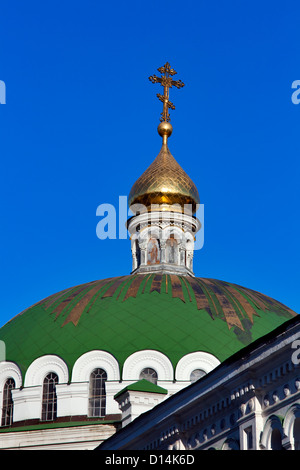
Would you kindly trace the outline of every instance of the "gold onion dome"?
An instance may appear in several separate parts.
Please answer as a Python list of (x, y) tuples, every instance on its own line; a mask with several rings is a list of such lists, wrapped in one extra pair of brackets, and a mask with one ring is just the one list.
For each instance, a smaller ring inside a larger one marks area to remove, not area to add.
[(200, 203), (198, 191), (194, 183), (185, 172), (172, 155), (166, 143), (164, 143), (159, 153), (153, 162), (133, 185), (129, 195), (129, 206), (136, 204), (142, 204), (148, 208), (152, 205), (159, 204), (167, 204), (169, 205), (178, 204), (184, 209), (184, 204), (192, 204), (194, 213), (196, 205)]
[(170, 152), (167, 144), (167, 140), (171, 135), (173, 130), (172, 126), (168, 121), (170, 120), (168, 108), (175, 109), (175, 106), (168, 100), (169, 96), (168, 90), (172, 85), (178, 88), (185, 86), (180, 80), (176, 82), (170, 78), (176, 73), (167, 62), (164, 66), (157, 70), (166, 75), (158, 79), (155, 75), (149, 78), (153, 83), (157, 82), (164, 86), (164, 96), (157, 94), (158, 98), (164, 103), (164, 107), (162, 115), (161, 122), (158, 127), (158, 133), (163, 139), (162, 148), (154, 161), (146, 170), (134, 184), (130, 192), (128, 202), (130, 206), (137, 204), (145, 205), (149, 211), (152, 205), (180, 205), (183, 211), (185, 205), (192, 205), (192, 211), (196, 212), (196, 205), (200, 203), (199, 193), (194, 183), (177, 162)]

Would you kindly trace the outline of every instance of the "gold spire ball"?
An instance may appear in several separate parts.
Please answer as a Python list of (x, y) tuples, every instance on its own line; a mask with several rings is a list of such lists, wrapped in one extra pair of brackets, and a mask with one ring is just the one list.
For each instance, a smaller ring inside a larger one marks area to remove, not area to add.
[(185, 204), (191, 204), (193, 208), (193, 213), (196, 209), (196, 205), (200, 202), (198, 191), (195, 185), (174, 158), (170, 152), (168, 146), (168, 138), (172, 135), (173, 128), (170, 122), (170, 118), (169, 109), (175, 110), (175, 106), (169, 99), (169, 88), (176, 87), (179, 89), (185, 85), (180, 79), (176, 81), (171, 78), (178, 72), (171, 68), (168, 62), (157, 70), (163, 75), (160, 78), (155, 75), (150, 76), (149, 79), (152, 83), (160, 83), (164, 88), (164, 94), (157, 93), (157, 96), (163, 104), (163, 110), (161, 114), (160, 123), (158, 127), (158, 132), (163, 140), (161, 149), (158, 155), (154, 161), (135, 183), (132, 188), (129, 195), (129, 206), (136, 204), (142, 204), (151, 210), (151, 205), (170, 205), (179, 204), (183, 210)]

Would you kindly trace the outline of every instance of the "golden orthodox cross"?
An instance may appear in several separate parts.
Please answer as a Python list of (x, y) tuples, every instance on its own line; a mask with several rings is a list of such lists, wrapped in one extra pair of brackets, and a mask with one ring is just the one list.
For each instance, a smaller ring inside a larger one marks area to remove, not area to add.
[(162, 121), (168, 122), (170, 121), (169, 108), (173, 109), (174, 111), (175, 107), (173, 103), (169, 101), (169, 90), (173, 85), (179, 89), (183, 87), (184, 83), (180, 80), (175, 81), (171, 78), (177, 73), (170, 65), (167, 61), (165, 65), (157, 69), (162, 75), (161, 77), (157, 77), (156, 75), (150, 76), (149, 79), (152, 83), (160, 83), (164, 88), (164, 94), (162, 95), (158, 93), (157, 96), (162, 103), (163, 101), (163, 111), (161, 114), (160, 122), (164, 122)]

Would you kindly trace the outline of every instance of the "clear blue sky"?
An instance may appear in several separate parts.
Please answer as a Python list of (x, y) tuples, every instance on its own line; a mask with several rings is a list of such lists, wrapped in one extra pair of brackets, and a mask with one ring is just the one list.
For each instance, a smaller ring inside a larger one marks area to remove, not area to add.
[(292, 81), (300, 79), (300, 59), (299, 2), (249, 1), (122, 1), (106, 2), (98, 0), (45, 2), (17, 0), (13, 2), (2, 2), (0, 18), (0, 79), (6, 83), (6, 105), (0, 105), (1, 207), (0, 254), (1, 268), (1, 297), (0, 326), (27, 307), (43, 298), (64, 288), (90, 281), (129, 273), (131, 268), (130, 240), (99, 240), (96, 236), (96, 208), (103, 203), (117, 204), (119, 195), (128, 195), (133, 183), (155, 158), (160, 149), (161, 139), (156, 132), (162, 105), (155, 96), (160, 87), (149, 82), (147, 77), (168, 60), (186, 85), (182, 90), (172, 89), (170, 99), (176, 104), (176, 111), (171, 111), (173, 134), (169, 142), (172, 154), (195, 182), (205, 207), (205, 247), (194, 255), (195, 275), (234, 282), (270, 295), (300, 312), (299, 279), (299, 201), (300, 105), (291, 103)]

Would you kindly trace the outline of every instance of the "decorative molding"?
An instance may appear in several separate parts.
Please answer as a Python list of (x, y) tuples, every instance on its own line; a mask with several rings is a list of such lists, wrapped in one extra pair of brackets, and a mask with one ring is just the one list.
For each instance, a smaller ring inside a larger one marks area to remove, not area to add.
[(107, 374), (107, 381), (120, 381), (120, 376), (119, 363), (111, 354), (105, 351), (99, 350), (94, 350), (86, 353), (79, 357), (75, 363), (73, 368), (72, 377), (72, 382), (88, 382), (90, 378), (90, 374), (94, 369), (99, 368), (103, 369)]
[[(189, 275), (194, 276), (193, 271), (193, 256), (195, 233), (199, 230), (201, 225), (199, 220), (188, 214), (163, 210), (159, 210), (144, 213), (135, 216), (130, 219), (128, 226), (131, 240), (132, 260), (132, 273), (145, 272), (161, 272), (170, 274)], [(147, 244), (152, 237), (160, 242), (160, 251), (159, 262), (154, 262), (148, 265), (147, 260)], [(168, 260), (166, 242), (170, 239), (171, 235), (177, 240), (176, 254), (174, 258)], [(138, 262), (136, 254), (136, 243), (141, 251), (140, 262)]]
[(175, 379), (179, 381), (190, 381), (190, 376), (192, 372), (196, 369), (201, 369), (207, 374), (220, 364), (220, 361), (213, 355), (209, 353), (202, 351), (195, 351), (197, 352), (190, 353), (182, 357), (179, 361), (176, 367)]
[(157, 372), (158, 376), (158, 381), (172, 381), (174, 378), (174, 373), (172, 364), (168, 357), (158, 351), (154, 350), (142, 350), (134, 353), (126, 359), (123, 368), (123, 380), (132, 380), (137, 381), (141, 372), (144, 368), (153, 368)]
[(25, 377), (25, 381), (24, 386), (27, 387), (33, 386), (42, 385), (44, 379), (48, 373), (53, 372), (57, 374), (58, 378), (58, 383), (68, 383), (69, 377), (68, 368), (66, 364), (59, 356), (53, 355), (46, 355), (38, 358), (31, 363), (27, 370)]
[(3, 389), (5, 383), (8, 378), (13, 378), (15, 382), (15, 388), (20, 388), (22, 384), (22, 375), (20, 369), (15, 363), (7, 361), (2, 361), (4, 362), (0, 362), (0, 393), (2, 393)]

